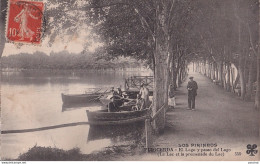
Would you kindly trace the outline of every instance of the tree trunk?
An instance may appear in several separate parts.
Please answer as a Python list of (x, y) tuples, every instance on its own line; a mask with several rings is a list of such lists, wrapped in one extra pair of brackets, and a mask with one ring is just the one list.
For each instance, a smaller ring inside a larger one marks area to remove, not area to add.
[(205, 58), (204, 65), (204, 75), (206, 76), (207, 71), (206, 68), (206, 60)]
[(223, 81), (224, 77), (223, 66), (223, 62), (221, 61), (219, 69), (219, 75), (220, 79), (219, 77), (220, 83), (221, 84), (219, 85), (224, 86), (224, 82)]
[(260, 108), (260, 53), (259, 55), (260, 51), (260, 47), (258, 46), (257, 62), (257, 85), (255, 99), (255, 108), (259, 110)]
[(201, 73), (201, 62), (199, 61), (198, 63), (199, 73)]
[(180, 56), (177, 61), (177, 65), (176, 72), (175, 77), (176, 75), (176, 86), (179, 87), (180, 85), (180, 81), (179, 76), (180, 78), (179, 74), (180, 74), (181, 63)]
[(231, 86), (233, 92), (234, 90), (234, 85), (235, 87), (234, 83), (234, 79), (235, 81), (234, 76), (234, 72), (230, 64), (231, 79)]
[(176, 68), (173, 75), (173, 84), (176, 91), (177, 88), (177, 73)]
[[(232, 84), (232, 86), (233, 92), (234, 90), (237, 86), (240, 80), (240, 74), (238, 73), (235, 80)], [(233, 78), (232, 82), (234, 80)], [(232, 72), (233, 72), (233, 71), (232, 70)]]
[(251, 100), (252, 96), (253, 86), (253, 76), (254, 72), (253, 67), (254, 62), (252, 56), (250, 59), (249, 71), (248, 78), (248, 86), (246, 96), (246, 100)]
[(178, 87), (180, 87), (182, 82), (182, 67), (181, 65), (179, 70), (178, 77)]
[(212, 70), (211, 72), (212, 68), (211, 69), (212, 66), (209, 62), (209, 78), (212, 79)]
[(231, 86), (230, 79), (231, 81), (230, 74), (231, 76), (231, 72), (230, 68), (231, 70), (230, 63), (228, 63), (227, 66), (227, 78), (226, 89), (227, 91), (231, 91)]
[(213, 73), (212, 80), (215, 80), (216, 78), (216, 70), (215, 61), (213, 64), (213, 72), (212, 70)]
[(161, 107), (165, 106), (164, 110), (160, 113), (159, 112), (158, 117), (153, 121), (153, 125), (156, 132), (163, 132), (165, 125), (165, 111), (168, 107), (168, 80), (169, 70), (168, 72), (170, 62), (169, 43), (166, 16), (168, 15), (167, 4), (165, 1), (161, 1), (156, 3), (156, 39), (155, 60), (155, 68), (154, 89), (154, 93), (153, 116)]
[(5, 40), (6, 42), (5, 37), (5, 19), (7, 8), (7, 2), (9, 1), (0, 1), (0, 34), (1, 32), (0, 39), (0, 56), (1, 58), (5, 45)]
[(243, 99), (245, 99), (246, 89), (246, 85), (244, 71), (244, 56), (243, 58), (242, 54), (240, 54), (239, 61), (238, 71), (239, 73), (240, 79), (239, 77), (240, 82), (241, 92), (241, 99), (245, 100)]
[[(257, 61), (257, 81), (256, 79), (257, 85), (255, 99), (255, 108), (259, 110), (260, 108), (260, 40), (259, 40), (258, 41), (258, 46)], [(259, 1), (259, 5), (258, 3), (259, 7), (258, 13), (259, 15), (258, 14), (259, 21), (259, 25), (258, 25), (260, 29), (260, 0)], [(260, 36), (260, 32), (258, 29), (258, 40), (259, 38)]]
[(182, 75), (182, 83), (183, 83), (186, 77), (187, 73), (187, 65), (185, 60), (183, 58), (184, 61), (183, 62)]
[(173, 84), (176, 91), (177, 88), (177, 84), (178, 70), (179, 65), (177, 62), (177, 67), (175, 61), (173, 61), (174, 63), (174, 69), (173, 73), (174, 71), (173, 76)]
[(216, 79), (214, 80), (219, 80), (219, 72), (218, 63), (215, 64), (215, 68), (216, 72), (215, 70), (216, 75)]
[(170, 64), (169, 77), (169, 84), (173, 84), (174, 86), (174, 79), (173, 81), (174, 76), (174, 72), (175, 68), (174, 58), (172, 56)]

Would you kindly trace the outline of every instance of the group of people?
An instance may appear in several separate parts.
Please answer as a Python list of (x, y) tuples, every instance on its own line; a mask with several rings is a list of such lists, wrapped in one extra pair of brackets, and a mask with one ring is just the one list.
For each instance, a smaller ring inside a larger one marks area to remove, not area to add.
[[(138, 111), (136, 110), (142, 110), (148, 108), (151, 103), (150, 104), (149, 95), (149, 89), (148, 89), (146, 84), (143, 83), (140, 87), (141, 87), (139, 92), (135, 101), (135, 105), (132, 106), (132, 110)], [(111, 90), (112, 95), (110, 103), (108, 105), (108, 111), (111, 112), (118, 112), (120, 111), (120, 107), (125, 101), (125, 100), (129, 102), (129, 99), (124, 98), (123, 95), (121, 88), (117, 88), (117, 91), (114, 90), (114, 87), (112, 87)], [(188, 109), (191, 110), (195, 110), (195, 97), (197, 96), (197, 92), (198, 86), (196, 82), (196, 81), (193, 80), (193, 77), (189, 77), (190, 80), (187, 85), (188, 95)], [(175, 91), (175, 89), (173, 85), (170, 85), (169, 90), (168, 97), (169, 97), (168, 101), (168, 105), (172, 107), (173, 108), (176, 106), (175, 97), (174, 89)]]
[(134, 110), (142, 110), (148, 108), (150, 104), (149, 95), (149, 89), (147, 88), (147, 84), (144, 84), (144, 83), (139, 87), (141, 87), (139, 93), (138, 95), (137, 93), (136, 104), (136, 105), (131, 108)]
[(112, 95), (117, 97), (120, 96), (118, 97), (123, 97), (123, 93), (120, 87), (117, 88), (117, 90), (114, 90), (114, 87), (111, 87), (111, 91), (110, 91)]
[(108, 111), (111, 112), (119, 112), (119, 108), (123, 103), (123, 93), (120, 87), (118, 87), (116, 91), (113, 86), (112, 88), (111, 86), (110, 94), (111, 92), (111, 95), (110, 100), (111, 100), (108, 105)]
[[(111, 100), (108, 105), (108, 112), (119, 112), (120, 110), (120, 106), (125, 102), (129, 103), (134, 100), (130, 100), (126, 98), (123, 97), (123, 93), (121, 89), (122, 88), (117, 88), (117, 91), (114, 90), (114, 87), (111, 88), (111, 93), (112, 95), (110, 99)], [(135, 100), (135, 104), (132, 106), (132, 110), (142, 110), (148, 108), (150, 103), (149, 96), (149, 89), (148, 89), (146, 84), (143, 83), (140, 87), (141, 87), (139, 93), (138, 92), (137, 97)]]

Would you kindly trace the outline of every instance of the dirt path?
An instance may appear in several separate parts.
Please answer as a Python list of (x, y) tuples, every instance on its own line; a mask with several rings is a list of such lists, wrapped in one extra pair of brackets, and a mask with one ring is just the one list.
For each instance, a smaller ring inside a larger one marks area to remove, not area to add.
[[(150, 154), (140, 157), (140, 160), (147, 160), (151, 159), (156, 160), (207, 160), (211, 159), (222, 160), (227, 160), (234, 159), (245, 160), (249, 157), (246, 153), (246, 145), (256, 143), (260, 148), (259, 139), (259, 111), (254, 110), (252, 102), (245, 102), (241, 100), (232, 93), (227, 92), (219, 86), (215, 85), (206, 77), (198, 73), (192, 73), (188, 76), (194, 76), (194, 80), (198, 82), (198, 95), (196, 98), (196, 111), (187, 110), (187, 93), (186, 89), (187, 81), (184, 82), (182, 86), (178, 88), (176, 100), (177, 106), (176, 108), (167, 112), (166, 117), (166, 126), (164, 134), (157, 137), (154, 142), (154, 147), (167, 148), (179, 148), (179, 144), (188, 144), (190, 148), (191, 144), (217, 144), (219, 148), (230, 148), (232, 152), (226, 153), (224, 157), (204, 158), (196, 158), (192, 157), (188, 158), (178, 157), (159, 157), (155, 154)], [(233, 155), (238, 151), (242, 152), (242, 156), (237, 156)], [(254, 157), (248, 158), (253, 160)]]
[[(194, 80), (197, 81), (199, 87), (198, 91), (198, 95), (196, 98), (196, 110), (194, 111), (186, 110), (187, 106), (187, 100), (186, 81), (183, 85), (179, 90), (176, 102), (177, 102), (177, 106), (175, 111), (169, 112), (167, 114), (167, 126), (163, 138), (168, 136), (176, 135), (176, 137), (180, 135), (184, 135), (185, 137), (178, 141), (186, 142), (191, 140), (195, 142), (204, 140), (216, 142), (216, 138), (219, 143), (236, 142), (242, 141), (238, 138), (248, 138), (250, 139), (259, 136), (259, 113), (253, 109), (253, 103), (241, 101), (238, 97), (234, 97), (234, 95), (225, 91), (219, 86), (215, 85), (207, 78), (197, 73), (194, 73), (189, 75), (195, 76)], [(160, 144), (160, 138), (158, 141)]]

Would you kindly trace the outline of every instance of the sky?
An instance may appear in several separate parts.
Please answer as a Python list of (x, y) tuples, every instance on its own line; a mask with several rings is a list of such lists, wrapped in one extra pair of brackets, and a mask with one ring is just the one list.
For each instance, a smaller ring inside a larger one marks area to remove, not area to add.
[[(78, 11), (70, 11), (62, 13), (63, 17), (59, 18), (54, 15), (49, 16), (49, 20), (48, 18), (49, 23), (66, 21), (67, 17), (70, 17), (76, 21), (75, 25), (71, 28), (77, 29), (72, 33), (68, 33), (66, 30), (70, 28), (60, 28), (57, 35), (55, 37), (54, 41), (51, 45), (49, 44), (50, 40), (50, 35), (44, 35), (40, 45), (36, 45), (20, 43), (19, 44), (15, 43), (6, 43), (2, 56), (6, 56), (18, 54), (23, 53), (27, 53), (32, 54), (37, 51), (39, 52), (43, 52), (48, 55), (52, 52), (57, 53), (65, 50), (70, 53), (77, 54), (83, 52), (81, 51), (88, 52), (93, 52), (99, 47), (103, 45), (103, 44), (92, 39), (93, 33), (90, 28), (85, 21), (86, 13), (80, 10)], [(52, 10), (53, 12), (60, 5), (61, 5), (62, 1), (55, 4), (52, 2), (47, 3), (47, 0), (42, 0), (45, 4), (45, 14)], [(78, 6), (86, 5), (86, 2), (81, 0), (76, 0)], [(61, 23), (51, 29), (51, 33), (59, 26), (65, 25)], [(66, 11), (66, 5), (64, 9)]]

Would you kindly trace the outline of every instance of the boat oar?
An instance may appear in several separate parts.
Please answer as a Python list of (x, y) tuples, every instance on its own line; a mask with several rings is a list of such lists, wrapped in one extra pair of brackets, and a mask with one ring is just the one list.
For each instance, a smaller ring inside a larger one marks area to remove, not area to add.
[(124, 98), (123, 97), (119, 99), (124, 100), (128, 100), (130, 102), (134, 101), (136, 99), (132, 99)]
[[(102, 88), (99, 88), (99, 89), (92, 93), (89, 94), (94, 94), (100, 91)], [(85, 92), (86, 94), (86, 91)]]
[(106, 92), (108, 90), (105, 90), (105, 92), (96, 98), (94, 98), (88, 101), (91, 101), (89, 102), (99, 100), (101, 96), (103, 96)]
[(153, 105), (153, 101), (148, 109), (151, 110), (151, 109)]

